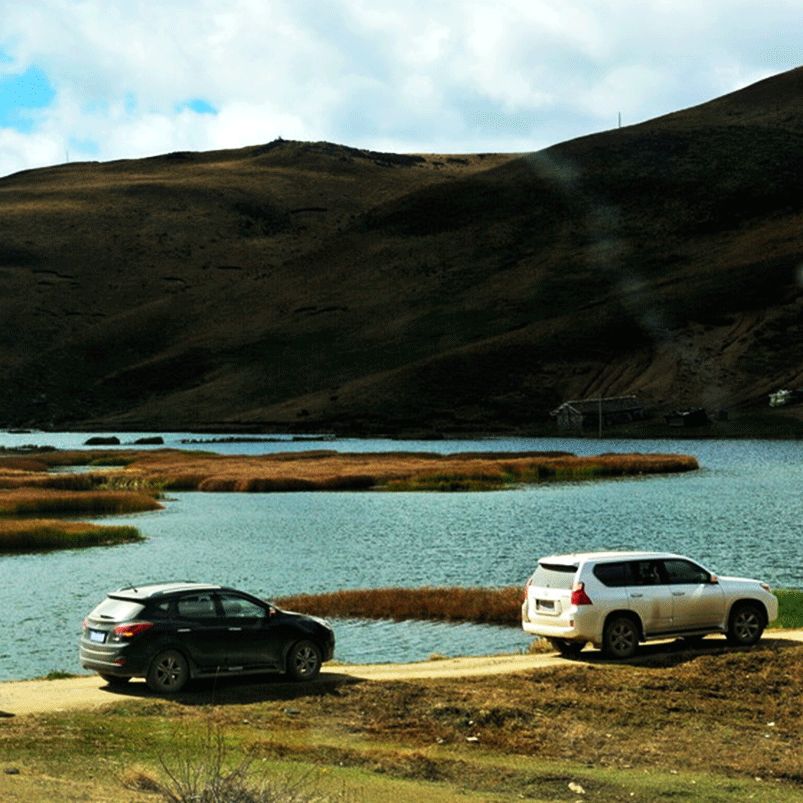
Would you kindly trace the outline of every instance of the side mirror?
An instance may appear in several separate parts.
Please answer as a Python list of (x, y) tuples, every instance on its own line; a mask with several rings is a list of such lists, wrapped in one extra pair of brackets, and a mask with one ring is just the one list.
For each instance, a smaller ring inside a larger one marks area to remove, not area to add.
[(710, 577), (710, 581), (708, 581), (712, 584), (718, 584), (718, 578), (717, 576), (712, 574)]

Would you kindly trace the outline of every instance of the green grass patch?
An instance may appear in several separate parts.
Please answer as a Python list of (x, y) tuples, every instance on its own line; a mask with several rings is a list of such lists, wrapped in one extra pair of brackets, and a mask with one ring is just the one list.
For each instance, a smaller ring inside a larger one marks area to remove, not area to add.
[(105, 526), (83, 522), (51, 520), (23, 519), (0, 521), (0, 553), (23, 553), (117, 544), (141, 541), (143, 537), (135, 527), (127, 526)]
[(774, 628), (803, 628), (803, 590), (797, 589), (774, 589), (773, 592), (779, 600), (779, 611), (778, 618), (768, 626)]

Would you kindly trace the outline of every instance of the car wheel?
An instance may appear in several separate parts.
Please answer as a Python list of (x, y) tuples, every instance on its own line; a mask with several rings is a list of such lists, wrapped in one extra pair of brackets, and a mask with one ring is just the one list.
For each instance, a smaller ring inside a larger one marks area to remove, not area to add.
[(547, 639), (552, 646), (564, 657), (577, 657), (585, 645), (585, 642), (573, 641), (565, 639), (555, 638)]
[(604, 628), (602, 649), (604, 654), (610, 658), (623, 659), (632, 657), (636, 652), (639, 640), (639, 630), (635, 621), (630, 616), (621, 615), (610, 618)]
[(116, 687), (122, 687), (129, 683), (130, 677), (123, 676), (119, 676), (104, 674), (100, 674), (101, 679), (105, 681), (109, 686)]
[(290, 649), (287, 656), (286, 667), (287, 674), (291, 679), (299, 681), (306, 681), (314, 679), (318, 675), (322, 663), (321, 652), (315, 643), (305, 640), (296, 643)]
[(146, 678), (147, 686), (153, 691), (166, 694), (179, 692), (186, 684), (189, 678), (189, 666), (184, 656), (178, 650), (166, 650), (156, 655), (151, 662)]
[(750, 603), (743, 603), (734, 607), (730, 615), (727, 634), (727, 639), (730, 644), (741, 646), (747, 646), (755, 644), (760, 638), (765, 626), (764, 612), (758, 605)]

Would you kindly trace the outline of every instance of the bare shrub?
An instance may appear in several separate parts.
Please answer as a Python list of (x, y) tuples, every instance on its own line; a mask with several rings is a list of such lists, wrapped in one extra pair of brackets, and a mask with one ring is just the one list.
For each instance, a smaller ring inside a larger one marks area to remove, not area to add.
[(343, 795), (334, 796), (318, 791), (314, 772), (276, 774), (264, 770), (256, 763), (253, 755), (230, 747), (219, 725), (210, 722), (203, 735), (184, 735), (177, 738), (175, 748), (170, 755), (160, 755), (159, 762), (166, 777), (166, 781), (156, 781), (148, 774), (143, 776), (148, 784), (155, 783), (151, 790), (161, 794), (168, 803), (327, 803), (346, 800)]

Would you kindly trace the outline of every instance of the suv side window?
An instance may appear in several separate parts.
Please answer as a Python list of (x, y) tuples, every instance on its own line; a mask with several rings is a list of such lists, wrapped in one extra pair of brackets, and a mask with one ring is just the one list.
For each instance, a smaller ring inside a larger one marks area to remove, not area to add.
[(710, 576), (707, 571), (690, 561), (678, 559), (667, 559), (663, 561), (667, 578), (667, 582), (671, 584), (701, 584), (710, 582)]
[(231, 618), (265, 618), (267, 614), (266, 609), (242, 597), (231, 594), (220, 594), (219, 599), (222, 606), (224, 616)]
[(182, 618), (199, 619), (208, 619), (217, 617), (217, 612), (215, 608), (213, 597), (211, 593), (202, 593), (180, 597), (176, 603), (176, 611), (178, 616)]
[(617, 562), (613, 563), (603, 563), (595, 565), (593, 569), (593, 575), (607, 587), (623, 587), (631, 584), (631, 579), (628, 564), (623, 562)]
[(661, 585), (662, 581), (660, 572), (658, 562), (653, 560), (642, 560), (629, 563), (632, 575), (631, 584), (640, 586)]

